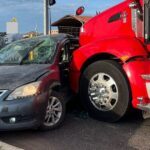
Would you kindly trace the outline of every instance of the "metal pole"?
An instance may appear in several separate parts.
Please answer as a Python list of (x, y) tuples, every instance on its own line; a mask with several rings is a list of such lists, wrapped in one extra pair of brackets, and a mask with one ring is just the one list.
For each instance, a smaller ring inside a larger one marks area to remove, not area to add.
[(48, 33), (49, 25), (49, 21), (48, 8), (48, 0), (44, 0), (44, 35), (47, 35)]
[(52, 17), (51, 12), (51, 5), (49, 8), (50, 21), (50, 36), (52, 33), (52, 25), (51, 27), (52, 22), (52, 18), (50, 17)]

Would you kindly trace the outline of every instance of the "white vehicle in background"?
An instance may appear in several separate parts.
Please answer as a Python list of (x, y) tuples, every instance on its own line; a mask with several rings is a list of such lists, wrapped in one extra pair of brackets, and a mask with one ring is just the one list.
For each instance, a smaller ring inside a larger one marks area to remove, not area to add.
[(8, 34), (4, 37), (5, 43), (6, 44), (10, 44), (10, 43), (15, 41), (20, 40), (24, 37), (23, 36), (22, 34)]

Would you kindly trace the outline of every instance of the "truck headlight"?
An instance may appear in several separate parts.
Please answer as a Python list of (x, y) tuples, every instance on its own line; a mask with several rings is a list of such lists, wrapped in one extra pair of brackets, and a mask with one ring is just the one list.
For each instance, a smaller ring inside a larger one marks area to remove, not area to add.
[(83, 25), (80, 29), (80, 32), (84, 33), (85, 31), (84, 27)]
[(149, 99), (150, 97), (150, 83), (148, 81), (146, 84), (146, 88)]
[(150, 74), (145, 74), (141, 75), (141, 77), (145, 80), (150, 80)]
[(6, 100), (8, 100), (8, 101), (20, 98), (22, 98), (30, 96), (35, 96), (33, 95), (37, 94), (39, 87), (40, 83), (41, 83), (39, 80), (38, 82), (34, 82), (20, 87), (16, 89), (8, 96)]

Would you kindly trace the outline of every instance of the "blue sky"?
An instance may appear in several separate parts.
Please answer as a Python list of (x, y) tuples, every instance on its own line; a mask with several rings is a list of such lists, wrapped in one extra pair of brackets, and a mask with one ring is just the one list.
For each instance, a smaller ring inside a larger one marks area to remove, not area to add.
[[(38, 31), (41, 32), (43, 31), (43, 0), (0, 0), (0, 32), (5, 31), (6, 29), (6, 22), (11, 20), (14, 17), (16, 17), (19, 23), (20, 28), (20, 32), (26, 32), (34, 30), (36, 26), (38, 27)], [(57, 2), (57, 4), (56, 5), (52, 7), (52, 16), (53, 16), (52, 20), (55, 21), (61, 17), (68, 14), (74, 14), (77, 7), (78, 8), (79, 6), (83, 6), (85, 7), (85, 11), (84, 15), (95, 15), (96, 13), (96, 11), (102, 11), (109, 7), (110, 7), (124, 0), (56, 0)]]

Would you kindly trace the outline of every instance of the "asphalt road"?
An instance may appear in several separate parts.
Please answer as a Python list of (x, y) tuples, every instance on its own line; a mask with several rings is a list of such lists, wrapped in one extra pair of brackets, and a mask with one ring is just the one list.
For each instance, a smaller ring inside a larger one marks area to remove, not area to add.
[(121, 121), (117, 123), (113, 124), (101, 122), (89, 118), (86, 114), (79, 111), (73, 111), (67, 115), (64, 125), (59, 129), (53, 131), (45, 132), (36, 131), (30, 130), (24, 131), (4, 132), (0, 132), (0, 141), (5, 142), (14, 146), (27, 150), (125, 150), (129, 149), (150, 150), (150, 120), (143, 121), (137, 113), (132, 116), (128, 117)]

